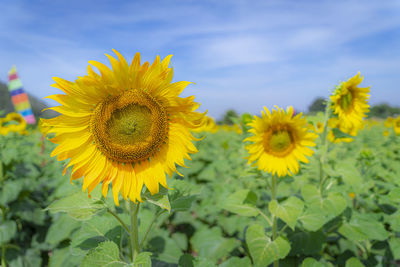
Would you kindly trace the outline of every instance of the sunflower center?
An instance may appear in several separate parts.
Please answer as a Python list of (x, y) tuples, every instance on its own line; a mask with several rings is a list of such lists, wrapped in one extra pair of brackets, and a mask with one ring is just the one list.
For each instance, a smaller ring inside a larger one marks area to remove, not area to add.
[(155, 154), (166, 140), (168, 132), (168, 123), (167, 114), (163, 106), (155, 99), (144, 91), (134, 90), (129, 90), (117, 96), (107, 98), (101, 103), (97, 105), (91, 120), (91, 126), (96, 145), (109, 159), (121, 162), (132, 163), (148, 159)]
[(274, 130), (264, 136), (264, 147), (266, 151), (267, 152), (273, 155), (280, 157), (282, 157), (287, 155), (293, 150), (294, 146), (294, 140), (292, 135), (290, 131), (285, 129), (281, 129), (283, 130)]
[(352, 104), (353, 96), (351, 92), (349, 91), (347, 94), (343, 95), (340, 99), (340, 105), (342, 109), (346, 111), (350, 108)]

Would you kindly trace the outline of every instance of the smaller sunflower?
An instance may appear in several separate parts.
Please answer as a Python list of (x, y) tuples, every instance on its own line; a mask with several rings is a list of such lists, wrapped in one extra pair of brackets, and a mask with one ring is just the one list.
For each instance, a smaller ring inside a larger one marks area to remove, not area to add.
[(219, 127), (215, 122), (216, 121), (212, 118), (208, 116), (205, 116), (204, 121), (204, 122), (201, 127), (198, 128), (193, 130), (193, 132), (206, 132), (215, 133), (218, 131)]
[(283, 176), (295, 174), (299, 171), (299, 161), (308, 163), (306, 156), (310, 156), (315, 152), (308, 147), (312, 147), (316, 145), (314, 141), (318, 136), (311, 131), (306, 120), (301, 113), (294, 116), (294, 112), (293, 107), (287, 108), (286, 112), (282, 109), (275, 107), (271, 113), (265, 106), (261, 117), (255, 116), (253, 121), (247, 124), (252, 128), (248, 131), (254, 135), (243, 140), (252, 142), (252, 144), (245, 146), (250, 155), (247, 158), (249, 162), (257, 165), (260, 170), (266, 171), (274, 175)]
[(394, 132), (397, 134), (395, 135), (400, 135), (400, 116), (399, 116), (393, 120), (393, 124)]
[(27, 134), (26, 130), (27, 124), (25, 120), (19, 113), (11, 112), (6, 115), (6, 117), (1, 119), (0, 122), (0, 134), (5, 135), (6, 135), (10, 132), (15, 132), (21, 134)]
[(393, 117), (389, 117), (385, 120), (384, 125), (385, 127), (390, 128), (393, 126), (394, 119)]
[(337, 118), (332, 118), (328, 120), (328, 125), (331, 129), (328, 133), (327, 137), (330, 142), (335, 143), (339, 143), (343, 142), (347, 143), (355, 141), (354, 140), (354, 139), (350, 137), (336, 137), (332, 129), (338, 129), (342, 132), (349, 135), (354, 136), (356, 136), (358, 132), (356, 128), (346, 128), (342, 125), (340, 120)]
[(369, 112), (369, 108), (368, 101), (370, 88), (366, 87), (362, 88), (357, 86), (363, 81), (363, 75), (362, 77), (359, 72), (358, 74), (351, 78), (347, 81), (340, 84), (336, 89), (331, 97), (333, 113), (336, 114), (341, 122), (341, 125), (346, 128), (358, 128), (362, 127), (363, 118), (366, 117), (366, 113)]

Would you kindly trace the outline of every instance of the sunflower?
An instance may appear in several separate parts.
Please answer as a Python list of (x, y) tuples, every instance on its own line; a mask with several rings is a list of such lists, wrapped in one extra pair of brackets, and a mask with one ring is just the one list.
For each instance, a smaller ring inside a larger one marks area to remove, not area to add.
[(388, 128), (391, 128), (393, 126), (394, 118), (392, 117), (387, 117), (387, 118), (384, 123), (384, 126)]
[(397, 134), (395, 135), (400, 135), (400, 116), (399, 116), (393, 120), (393, 124), (394, 132)]
[[(328, 121), (328, 125), (331, 129), (328, 133), (327, 137), (329, 141), (333, 143), (337, 143), (346, 142), (346, 143), (353, 142), (354, 140), (351, 136), (355, 136), (357, 135), (358, 130), (355, 128), (345, 128), (339, 119), (334, 117), (335, 118), (330, 118)], [(333, 129), (337, 129), (346, 134), (350, 136), (343, 137), (338, 137), (334, 135)]]
[(208, 116), (205, 116), (204, 121), (204, 123), (201, 128), (200, 126), (198, 129), (194, 130), (196, 132), (205, 132), (216, 133), (218, 130), (218, 125), (216, 124), (214, 119)]
[(359, 72), (358, 74), (351, 78), (347, 81), (340, 84), (336, 89), (331, 97), (333, 113), (337, 115), (343, 127), (348, 128), (361, 128), (363, 119), (366, 115), (369, 110), (368, 100), (370, 91), (369, 87), (362, 88), (357, 86), (363, 81), (363, 75), (362, 77)]
[(114, 202), (119, 206), (119, 192), (125, 200), (129, 199), (134, 202), (142, 201), (141, 196), (143, 185), (153, 194), (158, 193), (160, 184), (167, 189), (166, 174), (170, 176), (176, 171), (176, 164), (184, 167), (184, 159), (191, 160), (189, 153), (194, 153), (198, 151), (191, 141), (195, 140), (190, 131), (202, 126), (204, 114), (195, 111), (200, 105), (194, 101), (194, 96), (183, 98), (178, 95), (191, 83), (184, 81), (172, 83), (173, 69), (169, 65), (171, 55), (162, 60), (157, 56), (151, 65), (147, 62), (140, 64), (140, 54), (136, 53), (130, 66), (119, 52), (113, 50), (119, 59), (106, 55), (111, 62), (112, 70), (103, 64), (95, 61), (88, 62), (99, 70), (100, 76), (89, 65), (87, 70), (88, 74), (72, 82), (59, 78), (54, 78), (56, 83), (52, 85), (66, 93), (48, 96), (62, 105), (50, 109), (59, 112), (60, 116), (42, 121), (41, 126), (49, 133), (56, 134), (50, 140), (59, 145), (52, 151), (51, 156), (57, 155), (58, 160), (70, 159), (64, 171), (72, 165), (71, 180), (83, 177), (83, 191), (91, 192), (98, 184), (102, 183), (102, 193), (106, 198), (109, 185), (111, 183)]
[(250, 155), (247, 158), (249, 162), (258, 165), (258, 169), (280, 176), (295, 174), (299, 171), (299, 161), (308, 163), (306, 156), (310, 156), (315, 152), (308, 147), (316, 146), (314, 141), (318, 136), (311, 131), (306, 120), (301, 113), (294, 116), (294, 112), (293, 107), (287, 108), (286, 112), (282, 109), (275, 107), (271, 113), (265, 106), (261, 118), (254, 115), (254, 120), (248, 125), (252, 128), (248, 131), (254, 135), (243, 140), (252, 142), (252, 144), (245, 146)]
[(13, 132), (21, 134), (26, 134), (27, 132), (26, 130), (27, 124), (24, 118), (20, 114), (15, 112), (11, 112), (6, 115), (6, 117), (1, 119), (0, 122), (0, 134), (5, 135), (6, 135), (11, 132)]

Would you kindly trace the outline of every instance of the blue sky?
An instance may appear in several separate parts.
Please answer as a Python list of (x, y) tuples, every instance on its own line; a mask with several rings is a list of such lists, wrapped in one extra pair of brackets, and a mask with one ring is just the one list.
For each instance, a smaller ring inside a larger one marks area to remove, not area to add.
[(293, 0), (211, 1), (206, 0), (112, 1), (9, 1), (1, 0), (0, 5), (0, 80), (5, 81), (11, 65), (15, 63), (27, 91), (39, 97), (57, 93), (57, 89), (50, 87), (54, 76), (72, 80), (85, 74), (88, 60), (109, 62), (103, 53), (112, 53), (111, 48), (118, 49), (130, 62), (135, 52), (140, 51), (144, 60), (152, 61), (156, 55), (165, 56), (173, 53), (174, 81), (186, 80), (196, 82), (185, 90), (184, 95), (195, 95), (197, 100), (202, 103), (202, 110), (208, 109), (210, 115), (219, 118), (225, 110), (232, 108), (240, 112), (259, 113), (263, 106), (271, 107), (275, 105), (283, 107), (292, 105), (299, 110), (305, 110), (316, 96), (328, 96), (331, 89), (338, 83), (354, 75), (359, 71), (365, 76), (363, 85), (371, 87), (371, 104), (385, 102), (400, 106), (400, 0), (372, 1), (297, 1)]

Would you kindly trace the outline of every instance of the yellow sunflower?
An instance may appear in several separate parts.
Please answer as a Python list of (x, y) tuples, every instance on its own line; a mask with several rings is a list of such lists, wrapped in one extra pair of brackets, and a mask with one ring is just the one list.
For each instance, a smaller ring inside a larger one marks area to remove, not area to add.
[(5, 118), (2, 119), (1, 124), (1, 128), (3, 128), (2, 133), (3, 135), (7, 135), (9, 132), (13, 132), (21, 134), (27, 134), (26, 130), (27, 124), (24, 118), (20, 114), (15, 112), (12, 112), (7, 114)]
[(261, 117), (254, 116), (254, 120), (248, 125), (252, 128), (248, 131), (254, 135), (243, 140), (252, 142), (252, 144), (245, 146), (250, 155), (247, 158), (249, 162), (258, 165), (258, 169), (280, 176), (296, 174), (299, 170), (299, 161), (308, 163), (306, 156), (310, 156), (315, 152), (308, 147), (316, 146), (314, 141), (318, 136), (311, 131), (306, 120), (301, 113), (294, 116), (294, 111), (292, 107), (287, 108), (286, 112), (282, 109), (276, 107), (271, 112), (265, 107)]
[(218, 130), (218, 125), (216, 124), (214, 119), (208, 116), (205, 116), (203, 125), (197, 129), (193, 130), (196, 132), (207, 132), (216, 133)]
[(358, 74), (351, 78), (347, 81), (340, 84), (336, 89), (331, 97), (333, 113), (337, 115), (343, 127), (348, 128), (360, 128), (362, 125), (363, 118), (366, 117), (366, 113), (369, 112), (369, 108), (368, 101), (370, 88), (368, 87), (362, 88), (357, 86), (363, 81), (363, 75), (362, 77), (359, 72)]
[(387, 117), (387, 118), (384, 123), (384, 126), (388, 128), (391, 128), (393, 126), (394, 118), (392, 117)]
[(176, 171), (176, 164), (184, 167), (184, 159), (191, 159), (188, 153), (194, 153), (198, 151), (191, 141), (195, 140), (190, 131), (202, 126), (204, 114), (195, 111), (200, 105), (194, 101), (194, 96), (183, 98), (178, 95), (191, 83), (186, 81), (172, 83), (173, 69), (169, 67), (171, 55), (162, 60), (157, 56), (152, 64), (140, 62), (140, 54), (136, 53), (130, 66), (119, 52), (113, 50), (119, 59), (107, 55), (111, 63), (112, 70), (103, 64), (95, 61), (88, 62), (99, 70), (100, 76), (89, 65), (87, 70), (88, 74), (72, 82), (59, 78), (53, 78), (56, 82), (53, 86), (66, 93), (47, 97), (60, 103), (61, 106), (49, 108), (62, 114), (55, 118), (44, 120), (41, 125), (49, 133), (56, 133), (50, 140), (58, 145), (51, 154), (61, 160), (71, 158), (64, 172), (72, 165), (71, 181), (83, 177), (83, 191), (88, 190), (89, 194), (98, 184), (102, 183), (102, 194), (107, 197), (109, 184), (112, 184), (112, 191), (115, 203), (119, 205), (119, 191), (125, 200), (129, 199), (134, 202), (142, 201), (141, 196), (143, 185), (153, 194), (159, 192), (159, 184), (167, 188), (166, 173), (170, 176)]
[(347, 143), (355, 141), (354, 140), (354, 139), (350, 137), (336, 137), (332, 129), (338, 129), (342, 132), (349, 135), (354, 136), (356, 136), (358, 131), (356, 128), (346, 128), (342, 125), (341, 121), (337, 118), (330, 118), (328, 121), (328, 125), (331, 129), (328, 133), (327, 137), (330, 142), (335, 143), (339, 143), (343, 142)]
[(400, 116), (399, 116), (393, 120), (393, 124), (394, 132), (397, 134), (395, 135), (400, 135)]

